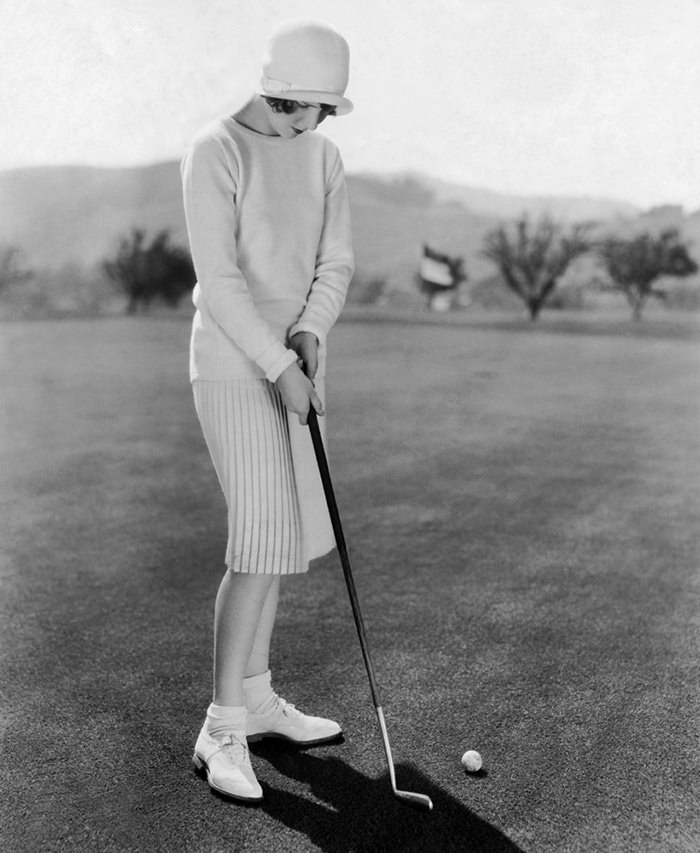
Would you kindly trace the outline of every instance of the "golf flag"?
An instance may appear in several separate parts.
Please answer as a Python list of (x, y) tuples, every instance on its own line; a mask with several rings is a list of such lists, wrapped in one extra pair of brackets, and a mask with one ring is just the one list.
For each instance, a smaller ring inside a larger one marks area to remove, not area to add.
[(449, 288), (454, 287), (456, 283), (454, 279), (449, 257), (431, 250), (427, 245), (423, 245), (423, 254), (420, 264), (420, 277), (425, 283), (437, 288)]

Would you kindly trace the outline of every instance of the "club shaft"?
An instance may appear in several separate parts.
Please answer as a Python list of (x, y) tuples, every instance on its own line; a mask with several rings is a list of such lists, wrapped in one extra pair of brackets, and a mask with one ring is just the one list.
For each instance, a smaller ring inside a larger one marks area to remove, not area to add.
[(387, 759), (392, 787), (395, 793), (397, 790), (394, 763), (385, 720), (382, 707), (377, 705), (376, 712), (380, 728), (385, 752)]
[(309, 413), (308, 422), (314, 450), (338, 550), (369, 682), (373, 701), (378, 720), (389, 771), (391, 784), (394, 794), (399, 800), (431, 810), (433, 806), (431, 799), (426, 795), (397, 790), (394, 763), (381, 701), (370, 655), (365, 628), (350, 563), (324, 446), (316, 413), (312, 408)]
[(381, 699), (370, 655), (365, 628), (350, 563), (326, 455), (316, 413), (311, 407), (308, 419), (311, 437), (337, 546), (361, 648), (368, 677), (374, 706), (381, 710)]

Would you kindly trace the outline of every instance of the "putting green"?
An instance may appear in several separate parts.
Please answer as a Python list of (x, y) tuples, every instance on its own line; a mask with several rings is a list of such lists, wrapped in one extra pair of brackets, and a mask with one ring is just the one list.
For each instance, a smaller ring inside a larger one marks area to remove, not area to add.
[[(3, 850), (332, 851), (368, 850), (685, 851), (700, 848), (700, 683), (699, 660), (700, 354), (694, 327), (601, 322), (591, 317), (556, 323), (348, 322), (339, 324), (331, 339), (328, 410), (333, 477), (395, 754), (399, 787), (430, 794), (436, 808), (430, 815), (407, 810), (392, 799), (378, 731), (337, 556), (328, 555), (306, 576), (285, 582), (274, 648), (277, 689), (302, 709), (338, 718), (346, 731), (343, 744), (299, 752), (277, 744), (253, 747), (253, 760), (267, 798), (261, 808), (241, 808), (214, 796), (190, 768), (190, 751), (210, 694), (211, 616), (225, 545), (225, 508), (196, 423), (186, 376), (188, 325), (183, 319), (141, 318), (1, 324), (0, 562), (3, 590), (0, 654), (3, 709), (2, 817), (0, 843)], [(475, 748), (485, 759), (480, 774), (465, 773), (459, 757)]]

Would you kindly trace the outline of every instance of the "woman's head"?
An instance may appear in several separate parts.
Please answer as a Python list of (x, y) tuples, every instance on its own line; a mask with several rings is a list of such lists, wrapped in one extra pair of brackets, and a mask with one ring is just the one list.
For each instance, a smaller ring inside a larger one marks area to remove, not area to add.
[[(353, 107), (352, 102), (344, 97), (349, 75), (349, 49), (346, 41), (337, 31), (323, 22), (306, 19), (294, 19), (279, 26), (271, 35), (263, 62), (262, 75), (257, 94), (264, 97), (276, 115), (290, 115), (296, 108), (289, 106), (276, 107), (272, 104), (300, 104), (307, 111), (310, 107), (325, 112), (321, 121), (329, 114), (340, 115), (350, 112)], [(333, 114), (327, 108), (335, 108)]]
[(285, 99), (267, 97), (263, 96), (262, 100), (267, 104), (267, 120), (271, 128), (277, 135), (287, 138), (293, 138), (306, 131), (313, 130), (330, 115), (335, 115), (336, 107), (333, 105)]

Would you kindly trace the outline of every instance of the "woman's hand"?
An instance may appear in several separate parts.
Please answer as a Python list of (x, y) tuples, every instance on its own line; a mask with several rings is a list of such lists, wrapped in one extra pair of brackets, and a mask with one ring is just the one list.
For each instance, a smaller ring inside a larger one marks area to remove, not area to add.
[(309, 379), (313, 382), (318, 368), (318, 349), (319, 343), (317, 338), (312, 332), (298, 332), (290, 338), (290, 344), (301, 360), (301, 368)]
[(303, 426), (307, 424), (309, 410), (312, 405), (317, 414), (322, 416), (324, 413), (322, 404), (313, 384), (297, 364), (292, 364), (282, 372), (276, 381), (276, 385), (287, 408), (299, 416), (299, 421)]

